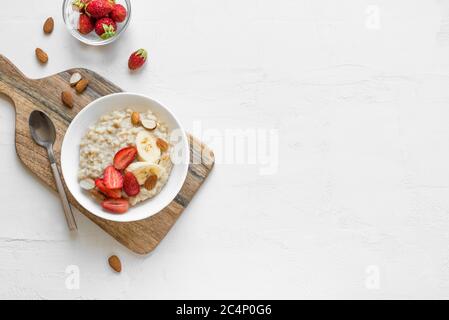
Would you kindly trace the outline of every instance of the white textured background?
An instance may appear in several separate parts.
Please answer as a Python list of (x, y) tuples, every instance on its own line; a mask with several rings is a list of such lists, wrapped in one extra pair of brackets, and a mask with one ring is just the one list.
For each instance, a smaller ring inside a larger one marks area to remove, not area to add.
[[(118, 42), (105, 48), (87, 48), (73, 39), (62, 24), (60, 0), (12, 1), (1, 0), (0, 21), (0, 51), (30, 77), (43, 77), (71, 67), (85, 67), (93, 69), (127, 90), (144, 93), (172, 108), (189, 130), (199, 119), (204, 129), (251, 128), (280, 129), (279, 173), (262, 177), (255, 166), (218, 164), (206, 184), (156, 251), (144, 258), (131, 253), (78, 213), (79, 235), (73, 239), (69, 237), (58, 199), (23, 168), (14, 152), (14, 111), (8, 100), (0, 97), (0, 204), (0, 298), (7, 298), (330, 298), (449, 298), (449, 0), (407, 0), (277, 0), (191, 0), (179, 1), (133, 0), (134, 15), (130, 28)], [(140, 47), (149, 49), (150, 62), (142, 72), (131, 75), (127, 70), (127, 59), (131, 51)], [(80, 290), (68, 290), (65, 286), (67, 265), (78, 265), (81, 272)], [(107, 264), (107, 256), (116, 252), (122, 259), (124, 271), (120, 276), (112, 273)], [(56, 29), (49, 38), (40, 31), (47, 15), (56, 18)], [(44, 68), (36, 62), (33, 51), (38, 46), (46, 50), (51, 59)], [(378, 286), (369, 286), (373, 270), (379, 271)], [(375, 22), (376, 9), (379, 14), (379, 26)]]

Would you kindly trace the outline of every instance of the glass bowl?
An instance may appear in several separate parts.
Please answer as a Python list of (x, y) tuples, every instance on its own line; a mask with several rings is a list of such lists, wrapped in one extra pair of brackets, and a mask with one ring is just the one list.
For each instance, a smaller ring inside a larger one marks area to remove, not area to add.
[(69, 31), (75, 38), (84, 43), (90, 45), (95, 46), (99, 46), (108, 44), (113, 42), (118, 39), (121, 35), (127, 28), (129, 24), (131, 16), (131, 5), (130, 0), (116, 0), (116, 3), (123, 5), (126, 9), (128, 13), (125, 21), (121, 23), (117, 23), (117, 30), (115, 36), (108, 39), (102, 39), (93, 31), (88, 34), (81, 34), (78, 30), (78, 26), (79, 12), (73, 9), (73, 0), (64, 0), (63, 5), (62, 11), (63, 15), (63, 19)]

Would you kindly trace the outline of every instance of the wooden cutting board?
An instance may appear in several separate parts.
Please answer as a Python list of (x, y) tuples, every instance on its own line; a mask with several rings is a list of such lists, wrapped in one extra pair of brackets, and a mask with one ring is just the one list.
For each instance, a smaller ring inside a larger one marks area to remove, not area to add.
[[(42, 79), (28, 79), (7, 59), (0, 54), (0, 92), (10, 97), (15, 105), (16, 113), (16, 124), (15, 139), (16, 151), (22, 162), (47, 185), (52, 189), (56, 191), (55, 183), (51, 171), (46, 151), (35, 144), (31, 137), (28, 125), (28, 119), (31, 112), (37, 109), (45, 112), (54, 121), (57, 131), (57, 137), (55, 145), (55, 153), (59, 163), (61, 146), (64, 135), (71, 121), (79, 111), (92, 101), (104, 95), (123, 91), (112, 83), (94, 72), (86, 69), (73, 69)], [(127, 248), (139, 254), (146, 254), (152, 251), (165, 236), (194, 196), (214, 166), (214, 153), (194, 137), (188, 134), (191, 151), (191, 163), (186, 181), (182, 189), (175, 199), (164, 210), (149, 218), (137, 222), (123, 223), (112, 222), (95, 216), (83, 208), (67, 190), (70, 203), (76, 208)], [(80, 72), (90, 83), (88, 88), (83, 94), (79, 95), (69, 85), (70, 75), (75, 72)], [(74, 97), (74, 109), (69, 109), (62, 105), (61, 92), (65, 90), (72, 90)]]

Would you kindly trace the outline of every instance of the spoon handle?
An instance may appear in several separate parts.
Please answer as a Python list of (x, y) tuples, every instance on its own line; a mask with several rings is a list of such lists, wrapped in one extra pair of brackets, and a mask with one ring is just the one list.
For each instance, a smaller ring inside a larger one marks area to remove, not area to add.
[(67, 222), (68, 226), (71, 231), (77, 230), (77, 226), (70, 206), (63, 185), (58, 168), (57, 167), (56, 163), (52, 162), (51, 161), (51, 166), (54, 178), (56, 182), (56, 186), (61, 200), (64, 212)]

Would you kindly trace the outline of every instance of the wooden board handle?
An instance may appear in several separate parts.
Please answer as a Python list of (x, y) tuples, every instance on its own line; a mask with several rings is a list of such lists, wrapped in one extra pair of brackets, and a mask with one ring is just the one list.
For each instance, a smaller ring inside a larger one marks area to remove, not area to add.
[(10, 98), (14, 99), (15, 94), (14, 94), (16, 90), (22, 88), (26, 85), (27, 79), (23, 73), (13, 64), (5, 57), (0, 54), (0, 93), (7, 94)]

